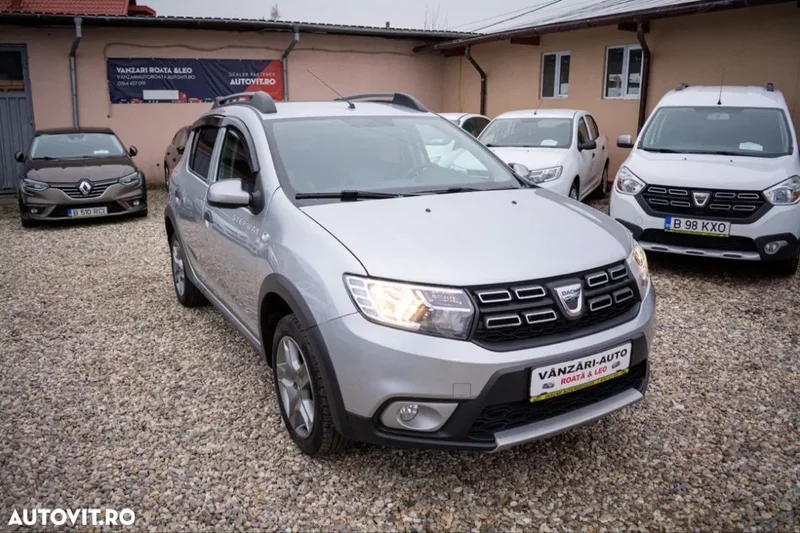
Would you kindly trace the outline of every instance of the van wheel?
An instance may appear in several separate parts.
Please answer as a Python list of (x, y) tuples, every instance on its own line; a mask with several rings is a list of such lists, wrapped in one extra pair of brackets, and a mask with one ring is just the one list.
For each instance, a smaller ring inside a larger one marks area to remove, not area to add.
[(273, 381), (282, 418), (291, 438), (302, 452), (313, 457), (321, 457), (335, 453), (345, 448), (350, 442), (339, 433), (334, 426), (328, 397), (323, 381), (317, 352), (313, 343), (293, 313), (282, 318), (277, 325), (272, 340), (273, 366)]
[(581, 201), (579, 199), (579, 184), (577, 178), (576, 178), (569, 192), (568, 196), (573, 199), (577, 201)]
[(173, 283), (178, 301), (185, 307), (198, 307), (208, 302), (204, 296), (191, 281), (188, 276), (185, 255), (180, 241), (174, 232), (170, 238), (171, 259), (173, 278)]
[(797, 272), (800, 265), (800, 253), (797, 253), (794, 258), (775, 262), (770, 265), (772, 273), (778, 276), (785, 277), (793, 277)]

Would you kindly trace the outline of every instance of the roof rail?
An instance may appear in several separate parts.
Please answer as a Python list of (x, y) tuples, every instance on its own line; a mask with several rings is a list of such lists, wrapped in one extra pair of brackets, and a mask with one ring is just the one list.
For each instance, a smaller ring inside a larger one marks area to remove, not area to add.
[(367, 100), (380, 102), (390, 98), (391, 99), (388, 103), (413, 109), (417, 111), (428, 112), (428, 109), (418, 100), (414, 97), (405, 93), (395, 92), (393, 93), (367, 93), (341, 97), (334, 100), (335, 101)]
[(675, 91), (680, 91), (688, 87), (689, 87), (689, 85), (684, 83), (680, 83), (675, 89)]
[(212, 106), (212, 109), (228, 105), (248, 105), (265, 114), (277, 113), (277, 109), (274, 101), (270, 95), (262, 91), (257, 91), (253, 92), (248, 92), (238, 93), (216, 98)]
[(772, 82), (766, 84), (766, 91), (769, 92), (774, 92), (774, 86)]

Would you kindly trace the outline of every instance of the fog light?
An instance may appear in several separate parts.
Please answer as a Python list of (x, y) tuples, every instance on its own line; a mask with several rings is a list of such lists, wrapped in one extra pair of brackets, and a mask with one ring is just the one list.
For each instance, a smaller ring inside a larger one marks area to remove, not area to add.
[(37, 208), (30, 208), (30, 213), (34, 214), (38, 214), (39, 213), (39, 209)]
[(784, 240), (776, 241), (767, 243), (764, 248), (765, 253), (772, 255), (779, 251), (783, 247), (788, 245), (788, 242)]
[(398, 413), (398, 419), (404, 422), (409, 422), (414, 419), (417, 415), (419, 410), (419, 404), (408, 404), (400, 409)]
[(138, 207), (140, 204), (141, 203), (140, 200), (133, 200), (132, 204), (134, 207)]
[(458, 403), (442, 402), (402, 401), (392, 403), (385, 408), (381, 416), (381, 421), (386, 427), (398, 429), (430, 432), (438, 430), (446, 423), (457, 407)]

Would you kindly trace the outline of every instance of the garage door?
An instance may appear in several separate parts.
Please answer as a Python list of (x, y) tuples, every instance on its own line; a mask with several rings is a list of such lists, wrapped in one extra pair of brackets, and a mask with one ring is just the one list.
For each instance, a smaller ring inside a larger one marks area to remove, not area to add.
[(27, 59), (24, 47), (0, 46), (0, 193), (15, 193), (19, 166), (14, 157), (15, 152), (25, 150), (34, 132), (34, 127), (27, 68)]

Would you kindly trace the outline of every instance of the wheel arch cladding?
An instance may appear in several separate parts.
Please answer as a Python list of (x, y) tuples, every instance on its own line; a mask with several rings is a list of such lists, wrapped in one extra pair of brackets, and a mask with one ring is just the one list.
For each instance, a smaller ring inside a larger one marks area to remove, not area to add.
[(287, 314), (294, 314), (300, 322), (304, 331), (308, 332), (308, 337), (314, 344), (315, 351), (320, 357), (319, 363), (325, 388), (327, 392), (334, 424), (339, 433), (345, 436), (349, 435), (347, 416), (335, 371), (327, 347), (309, 307), (298, 290), (290, 280), (281, 274), (272, 273), (262, 283), (259, 295), (259, 331), (261, 342), (268, 364), (272, 365), (272, 336), (279, 320)]

